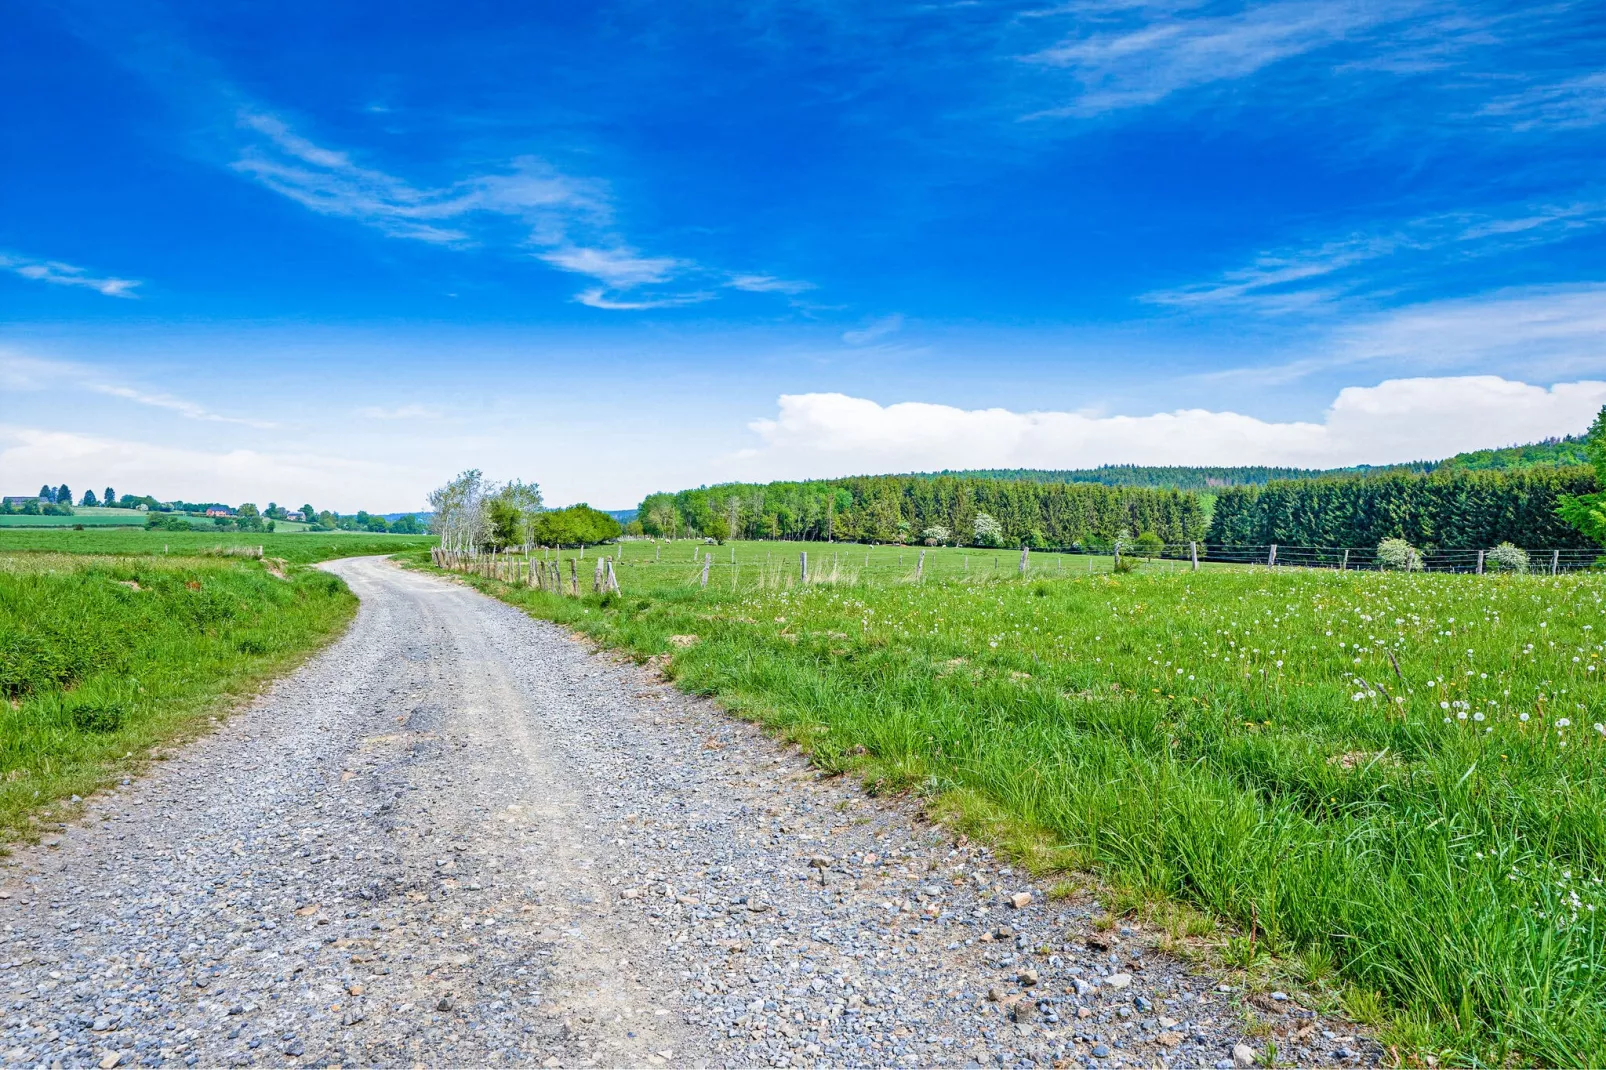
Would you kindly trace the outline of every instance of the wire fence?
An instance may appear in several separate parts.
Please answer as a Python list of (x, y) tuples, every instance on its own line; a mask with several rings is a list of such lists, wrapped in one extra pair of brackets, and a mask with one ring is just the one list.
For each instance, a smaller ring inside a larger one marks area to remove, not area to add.
[(1022, 549), (780, 542), (715, 544), (694, 540), (655, 542), (643, 540), (588, 548), (541, 548), (461, 553), (438, 548), (431, 552), (435, 564), (448, 570), (471, 573), (562, 594), (603, 593), (646, 584), (737, 589), (870, 583), (984, 582), (1014, 578), (1048, 578), (1114, 572), (1175, 573), (1222, 569), (1320, 569), (1361, 572), (1391, 570), (1478, 574), (1505, 572), (1550, 575), (1599, 569), (1606, 561), (1597, 551), (1577, 548), (1501, 549), (1453, 549), (1410, 551), (1411, 558), (1390, 560), (1375, 547), (1349, 547), (1183, 543), (1137, 547)]

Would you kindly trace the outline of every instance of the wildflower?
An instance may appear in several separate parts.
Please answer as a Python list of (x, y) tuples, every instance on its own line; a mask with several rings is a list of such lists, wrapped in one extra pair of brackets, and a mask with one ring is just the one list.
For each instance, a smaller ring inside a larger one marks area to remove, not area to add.
[(1474, 713), (1472, 718), (1474, 721), (1481, 722), (1485, 720), (1485, 716), (1482, 712)]
[(1466, 720), (1467, 716), (1466, 712), (1462, 711), (1457, 713), (1457, 720)]
[(1519, 717), (1520, 721), (1527, 722), (1530, 718), (1529, 714), (1525, 713), (1521, 713)]
[(1449, 709), (1450, 705), (1448, 701), (1441, 701), (1440, 704), (1441, 709)]
[(1556, 727), (1561, 728), (1570, 727), (1571, 723), (1570, 719), (1564, 717), (1556, 720)]

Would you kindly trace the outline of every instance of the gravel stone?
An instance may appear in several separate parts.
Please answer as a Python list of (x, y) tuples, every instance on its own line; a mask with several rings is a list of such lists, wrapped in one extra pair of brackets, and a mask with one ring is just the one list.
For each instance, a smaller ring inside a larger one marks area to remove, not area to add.
[[(55, 847), (21, 847), (0, 862), (0, 1055), (6, 1065), (256, 1066), (531, 1065), (865, 1066), (990, 1065), (1213, 1066), (1242, 1039), (1244, 997), (1152, 948), (1159, 934), (1131, 925), (1117, 936), (1094, 929), (1105, 908), (1093, 897), (1057, 901), (986, 849), (925, 823), (911, 801), (873, 799), (843, 778), (822, 778), (796, 750), (666, 684), (651, 668), (593, 652), (563, 630), (450, 581), (365, 557), (327, 563), (363, 600), (350, 632), (298, 671), (141, 778), (85, 800), (82, 818)], [(1287, 1001), (1254, 1003), (1286, 1061), (1329, 1066), (1348, 1051), (1375, 1065), (1376, 1044)], [(1033, 976), (1029, 995), (1008, 982)]]

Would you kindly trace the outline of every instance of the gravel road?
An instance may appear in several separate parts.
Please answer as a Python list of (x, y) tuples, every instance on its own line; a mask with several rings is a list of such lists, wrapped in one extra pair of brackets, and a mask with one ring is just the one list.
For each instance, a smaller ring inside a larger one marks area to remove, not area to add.
[(649, 670), (592, 653), (562, 630), (456, 584), (369, 558), (329, 563), (363, 600), (351, 632), (298, 672), (145, 776), (85, 803), (82, 814), (42, 845), (17, 849), (0, 870), (2, 1057), (7, 1065), (921, 1065), (1222, 1066), (1275, 1036), (1281, 1061), (1372, 1066), (1378, 1048), (1285, 999), (1226, 990), (1153, 949), (1154, 932), (1095, 929), (1092, 900), (1056, 900), (975, 845), (958, 845), (902, 804), (870, 799), (846, 781), (817, 778), (796, 752), (664, 684)]

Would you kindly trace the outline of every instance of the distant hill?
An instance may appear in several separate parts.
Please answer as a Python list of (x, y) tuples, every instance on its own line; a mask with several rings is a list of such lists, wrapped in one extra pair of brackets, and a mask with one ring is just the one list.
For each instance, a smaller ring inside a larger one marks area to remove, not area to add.
[(939, 472), (913, 473), (922, 476), (947, 476), (1046, 483), (1093, 483), (1106, 485), (1209, 492), (1232, 486), (1261, 486), (1275, 480), (1326, 478), (1347, 478), (1393, 472), (1424, 474), (1439, 470), (1475, 471), (1524, 469), (1542, 465), (1566, 466), (1589, 464), (1582, 436), (1567, 436), (1534, 443), (1462, 453), (1439, 461), (1412, 461), (1382, 466), (1363, 465), (1329, 469), (1310, 469), (1264, 466), (1159, 466), (1107, 465), (1091, 468), (1060, 470), (1022, 469), (943, 470)]

